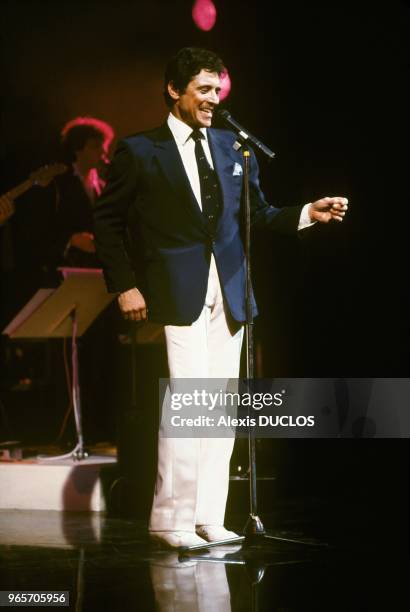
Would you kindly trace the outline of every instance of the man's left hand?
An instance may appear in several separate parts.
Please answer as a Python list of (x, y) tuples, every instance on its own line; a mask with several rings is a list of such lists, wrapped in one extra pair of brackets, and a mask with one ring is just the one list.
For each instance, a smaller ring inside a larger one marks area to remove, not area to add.
[(309, 210), (309, 214), (312, 221), (327, 223), (332, 220), (342, 222), (348, 208), (348, 200), (344, 197), (324, 197), (310, 204)]
[(0, 197), (0, 226), (7, 221), (9, 217), (11, 217), (14, 212), (14, 204), (12, 199), (8, 195), (4, 195)]

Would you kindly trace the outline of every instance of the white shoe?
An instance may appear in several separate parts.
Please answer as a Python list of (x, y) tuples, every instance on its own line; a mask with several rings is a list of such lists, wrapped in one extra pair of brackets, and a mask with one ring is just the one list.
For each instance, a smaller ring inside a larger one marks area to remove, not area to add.
[(202, 544), (206, 544), (206, 541), (193, 532), (187, 531), (150, 531), (149, 533), (151, 538), (158, 543), (167, 548), (171, 548), (171, 549), (183, 547), (188, 547)]
[(226, 540), (240, 537), (238, 534), (232, 531), (229, 531), (222, 526), (214, 525), (196, 525), (196, 534), (208, 542), (212, 542), (222, 540)]

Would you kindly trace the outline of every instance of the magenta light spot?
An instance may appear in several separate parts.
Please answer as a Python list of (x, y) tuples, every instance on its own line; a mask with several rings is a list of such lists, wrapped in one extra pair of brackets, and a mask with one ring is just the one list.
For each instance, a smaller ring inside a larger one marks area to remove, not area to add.
[(217, 14), (215, 6), (212, 0), (196, 0), (193, 7), (192, 12), (192, 17), (194, 22), (198, 28), (204, 31), (208, 31), (212, 29), (215, 24)]
[(228, 71), (226, 69), (226, 71), (222, 73), (220, 79), (220, 83), (221, 89), (219, 97), (220, 101), (224, 100), (229, 94), (231, 89), (231, 82)]

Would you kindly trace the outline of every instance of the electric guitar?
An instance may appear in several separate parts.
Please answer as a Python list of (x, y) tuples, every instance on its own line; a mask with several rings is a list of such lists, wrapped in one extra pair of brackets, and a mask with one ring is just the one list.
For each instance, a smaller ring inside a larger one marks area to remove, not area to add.
[(1, 196), (0, 197), (0, 225), (10, 218), (15, 213), (14, 200), (34, 186), (39, 186), (44, 187), (48, 186), (55, 177), (64, 173), (68, 170), (68, 166), (62, 163), (55, 163), (43, 166), (31, 173), (28, 178)]

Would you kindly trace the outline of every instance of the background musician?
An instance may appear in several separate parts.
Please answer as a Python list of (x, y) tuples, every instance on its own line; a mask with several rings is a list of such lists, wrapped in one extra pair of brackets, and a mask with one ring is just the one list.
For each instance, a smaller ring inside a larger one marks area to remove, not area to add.
[(68, 172), (57, 181), (56, 221), (56, 240), (55, 245), (57, 262), (66, 265), (76, 267), (98, 267), (98, 261), (95, 253), (92, 211), (96, 200), (104, 185), (104, 169), (108, 162), (108, 155), (110, 146), (114, 137), (114, 131), (108, 123), (93, 117), (78, 117), (69, 121), (63, 128), (61, 134), (61, 142), (64, 160), (69, 166)]

